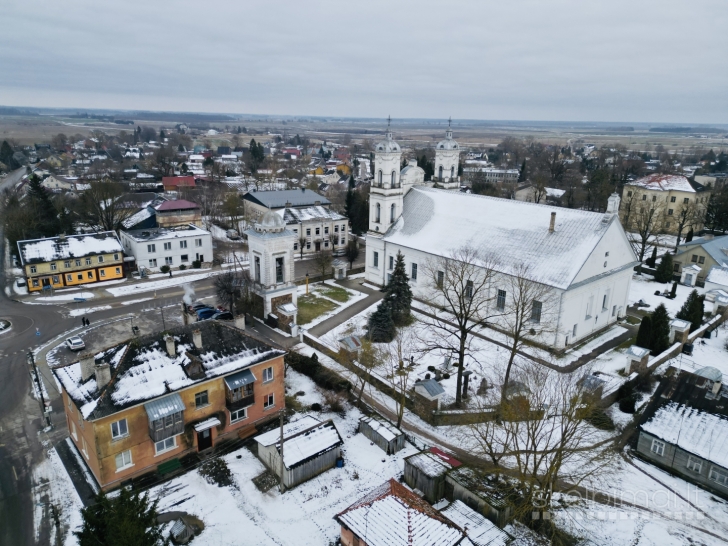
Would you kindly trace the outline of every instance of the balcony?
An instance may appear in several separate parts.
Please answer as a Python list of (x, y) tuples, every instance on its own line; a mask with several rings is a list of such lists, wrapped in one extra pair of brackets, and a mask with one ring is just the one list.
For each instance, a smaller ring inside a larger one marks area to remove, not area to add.
[(250, 394), (250, 395), (242, 397), (237, 400), (233, 401), (231, 396), (226, 399), (226, 408), (231, 412), (247, 407), (254, 405), (254, 394)]
[(163, 422), (159, 425), (160, 421), (154, 421), (149, 423), (149, 431), (150, 437), (154, 442), (158, 442), (184, 432), (184, 421), (180, 415), (179, 420), (175, 420), (173, 424), (165, 426)]

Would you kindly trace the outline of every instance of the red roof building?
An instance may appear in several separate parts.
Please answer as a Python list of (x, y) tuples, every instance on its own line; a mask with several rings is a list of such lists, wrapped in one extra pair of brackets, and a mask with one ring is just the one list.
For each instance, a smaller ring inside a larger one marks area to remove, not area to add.
[(162, 181), (165, 191), (177, 191), (179, 187), (195, 187), (195, 180), (194, 176), (174, 176), (172, 177), (163, 177)]

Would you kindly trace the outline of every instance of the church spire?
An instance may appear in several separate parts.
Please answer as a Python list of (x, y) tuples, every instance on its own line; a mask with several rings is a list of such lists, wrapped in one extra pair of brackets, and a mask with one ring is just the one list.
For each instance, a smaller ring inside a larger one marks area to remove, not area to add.
[(387, 121), (388, 122), (386, 136), (387, 140), (391, 140), (393, 139), (393, 135), (391, 129), (391, 116), (388, 116)]
[(449, 140), (451, 140), (453, 136), (453, 133), (451, 127), (451, 122), (452, 118), (450, 117), (449, 116), (448, 123), (448, 127), (446, 131), (446, 138)]

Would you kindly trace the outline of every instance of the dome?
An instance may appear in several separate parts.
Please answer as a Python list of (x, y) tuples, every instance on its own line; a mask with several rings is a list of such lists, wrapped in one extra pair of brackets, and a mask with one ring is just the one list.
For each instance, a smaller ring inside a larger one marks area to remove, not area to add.
[(449, 128), (446, 134), (446, 139), (439, 142), (436, 147), (437, 150), (455, 150), (459, 149), (459, 145), (452, 137), (452, 132)]
[(264, 214), (259, 222), (255, 226), (257, 231), (275, 232), (285, 230), (286, 225), (282, 217), (275, 212), (269, 210)]
[(398, 143), (394, 141), (392, 137), (392, 133), (388, 131), (385, 140), (380, 142), (376, 146), (376, 152), (400, 152), (401, 149)]

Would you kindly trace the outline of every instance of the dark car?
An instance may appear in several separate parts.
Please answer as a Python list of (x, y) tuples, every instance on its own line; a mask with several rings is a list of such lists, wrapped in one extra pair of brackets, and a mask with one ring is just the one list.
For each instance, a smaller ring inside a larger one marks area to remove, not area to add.
[(206, 304), (202, 303), (196, 303), (189, 306), (188, 307), (189, 311), (194, 313), (195, 312), (201, 309), (207, 308), (211, 308)]
[(214, 309), (208, 308), (204, 308), (206, 309), (201, 309), (196, 312), (198, 319), (198, 321), (209, 319), (218, 312)]
[(214, 314), (211, 318), (214, 320), (219, 320), (230, 321), (234, 320), (232, 313), (228, 311), (223, 311), (225, 312), (218, 312)]

